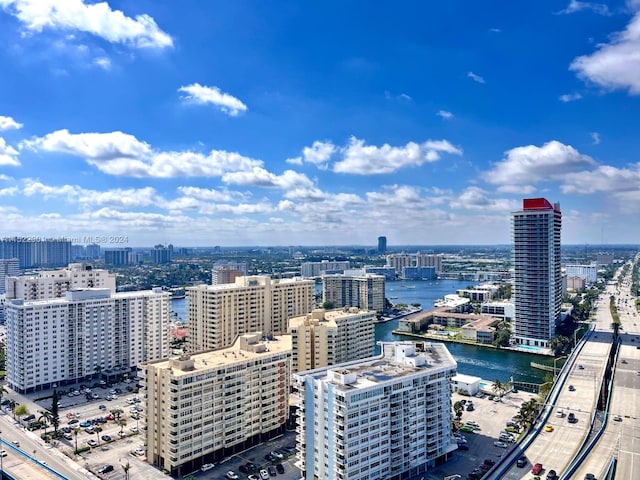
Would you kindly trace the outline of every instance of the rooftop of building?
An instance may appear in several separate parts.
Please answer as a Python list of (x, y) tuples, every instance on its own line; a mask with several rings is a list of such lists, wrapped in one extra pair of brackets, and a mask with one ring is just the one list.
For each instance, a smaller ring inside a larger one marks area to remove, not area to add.
[(261, 332), (239, 335), (232, 346), (173, 358), (149, 362), (155, 369), (171, 369), (174, 376), (192, 375), (196, 371), (200, 372), (219, 369), (219, 367), (250, 362), (268, 356), (291, 352), (291, 335), (284, 335), (267, 340), (263, 337)]
[(306, 315), (290, 318), (289, 323), (290, 327), (294, 328), (307, 322), (314, 322), (318, 323), (335, 324), (342, 319), (350, 318), (356, 316), (361, 317), (366, 315), (367, 316), (375, 317), (376, 313), (375, 311), (360, 309), (357, 307), (345, 307), (341, 308), (328, 310), (322, 309), (315, 309), (310, 313)]
[(145, 290), (121, 292), (112, 293), (109, 288), (85, 288), (67, 291), (64, 297), (34, 300), (26, 300), (16, 299), (9, 302), (18, 305), (32, 306), (45, 305), (67, 304), (74, 301), (91, 300), (115, 298), (115, 299), (132, 298), (154, 295), (165, 295), (168, 299), (171, 293), (163, 291), (160, 287), (156, 287), (151, 290)]
[(300, 373), (298, 377), (311, 376), (318, 380), (330, 383), (345, 391), (353, 391), (387, 383), (396, 380), (421, 374), (426, 371), (455, 370), (458, 365), (444, 344), (424, 342), (380, 342), (382, 353), (378, 356)]
[(240, 288), (255, 287), (270, 285), (278, 285), (305, 284), (313, 285), (314, 281), (310, 279), (305, 279), (301, 277), (274, 279), (265, 275), (255, 275), (253, 276), (244, 276), (236, 277), (234, 283), (230, 283), (211, 285), (206, 284), (189, 287), (185, 289), (187, 292), (192, 291), (220, 291), (240, 289)]

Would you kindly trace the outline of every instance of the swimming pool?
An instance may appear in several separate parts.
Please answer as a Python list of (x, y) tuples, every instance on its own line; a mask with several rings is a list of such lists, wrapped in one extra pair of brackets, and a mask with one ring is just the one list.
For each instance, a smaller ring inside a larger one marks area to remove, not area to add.
[(518, 345), (515, 349), (539, 353), (543, 351), (543, 348), (541, 347), (530, 346), (524, 345)]

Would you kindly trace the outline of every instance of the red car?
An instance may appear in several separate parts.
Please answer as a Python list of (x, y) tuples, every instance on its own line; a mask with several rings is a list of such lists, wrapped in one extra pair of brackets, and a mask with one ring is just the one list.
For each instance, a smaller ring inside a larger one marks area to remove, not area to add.
[(539, 463), (535, 463), (531, 471), (532, 474), (537, 475), (542, 471), (543, 467), (543, 465)]

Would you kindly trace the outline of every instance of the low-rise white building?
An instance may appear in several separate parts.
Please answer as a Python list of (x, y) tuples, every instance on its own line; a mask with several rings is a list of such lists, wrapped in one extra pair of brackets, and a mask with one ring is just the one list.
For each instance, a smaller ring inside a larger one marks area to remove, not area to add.
[(479, 377), (472, 376), (459, 373), (452, 377), (451, 384), (452, 382), (452, 388), (454, 392), (464, 392), (471, 396), (475, 395), (480, 389), (480, 385), (483, 380)]

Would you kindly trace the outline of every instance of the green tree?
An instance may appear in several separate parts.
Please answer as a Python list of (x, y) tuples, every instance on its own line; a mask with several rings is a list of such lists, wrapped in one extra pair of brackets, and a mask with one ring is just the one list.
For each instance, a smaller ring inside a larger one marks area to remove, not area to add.
[(453, 406), (453, 408), (455, 415), (457, 421), (460, 421), (461, 418), (464, 410), (464, 406), (461, 401), (456, 401)]
[(322, 308), (326, 310), (329, 310), (334, 308), (334, 302), (330, 301), (326, 301), (322, 303)]
[(97, 438), (98, 446), (100, 446), (100, 433), (104, 430), (99, 426), (95, 426), (94, 429), (94, 433), (96, 434)]
[(121, 466), (125, 474), (125, 480), (129, 480), (129, 476), (130, 464), (128, 461), (126, 464), (121, 464)]
[(54, 433), (57, 434), (59, 426), (60, 426), (59, 407), (60, 396), (56, 389), (53, 389), (52, 404), (50, 412), (51, 413), (51, 417), (50, 421), (54, 428)]
[(15, 406), (14, 413), (14, 417), (16, 416), (20, 417), (29, 415), (29, 411), (26, 405), (22, 404)]
[(74, 452), (77, 456), (78, 450), (78, 446), (77, 442), (78, 442), (77, 438), (79, 433), (79, 431), (76, 427), (75, 429), (74, 427), (73, 432), (75, 440), (75, 452)]
[(502, 396), (505, 390), (505, 388), (503, 384), (500, 380), (496, 380), (493, 382), (492, 391), (498, 396)]
[(46, 442), (47, 436), (47, 427), (51, 422), (52, 413), (47, 410), (43, 410), (39, 412), (40, 414), (39, 418), (37, 420), (38, 422), (43, 424), (44, 426), (44, 436)]
[(122, 413), (124, 413), (125, 412), (121, 409), (117, 408), (110, 411), (112, 415), (113, 415), (116, 422), (120, 420)]
[(18, 404), (17, 403), (15, 400), (11, 399), (10, 402), (10, 408), (11, 408), (14, 420), (16, 419), (16, 414), (15, 410)]
[(123, 431), (123, 430), (127, 423), (125, 419), (121, 419), (118, 422), (119, 427), (120, 425), (120, 432), (122, 435)]

